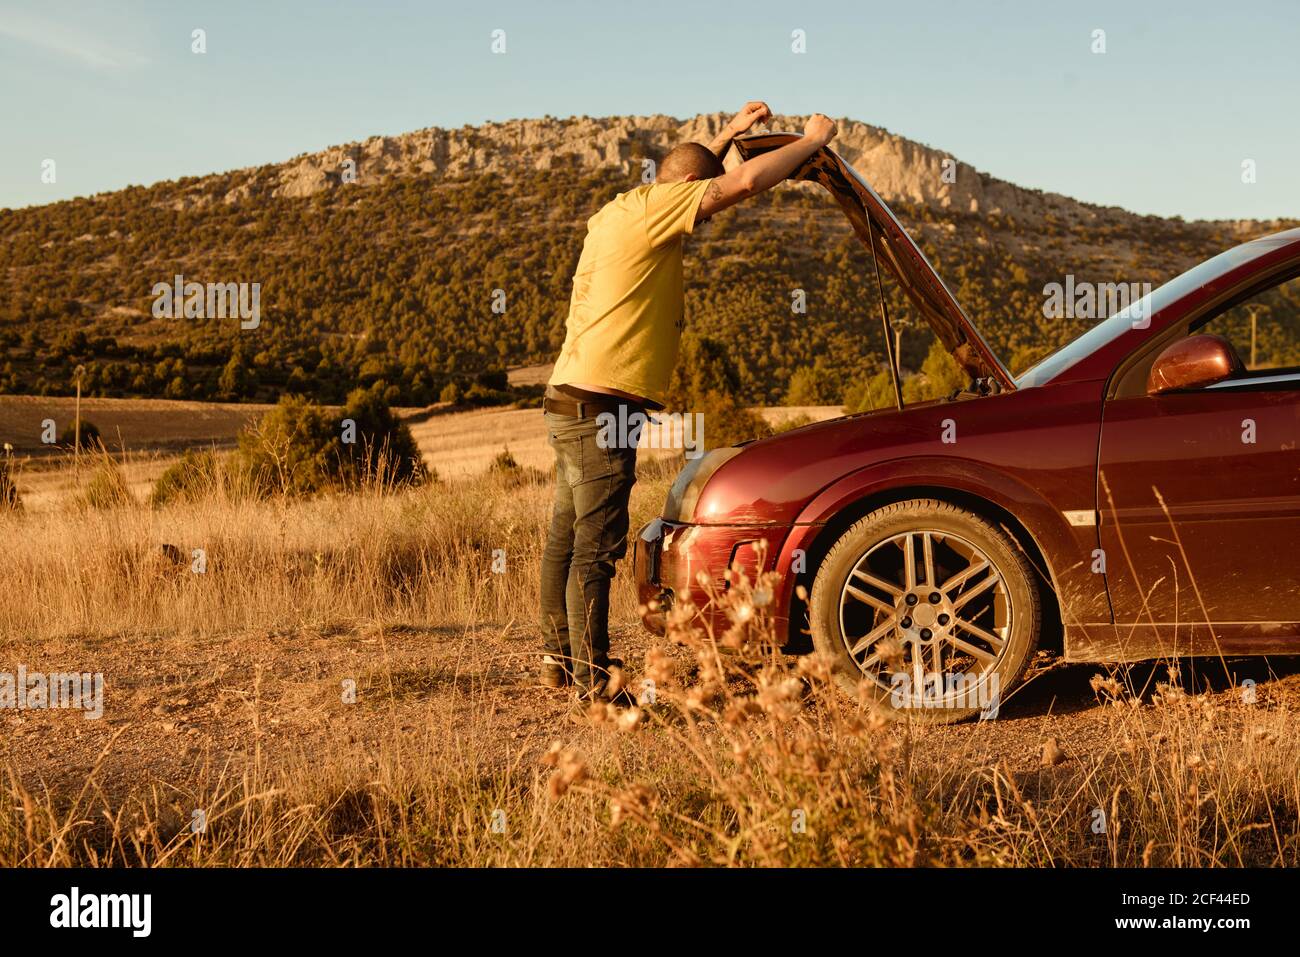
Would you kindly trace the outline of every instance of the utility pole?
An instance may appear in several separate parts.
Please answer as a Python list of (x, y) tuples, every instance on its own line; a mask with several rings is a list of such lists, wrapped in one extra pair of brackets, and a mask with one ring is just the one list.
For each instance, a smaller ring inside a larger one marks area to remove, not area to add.
[(82, 381), (85, 371), (85, 366), (80, 364), (75, 368), (76, 384), (75, 419), (74, 430), (74, 470), (79, 471), (80, 433), (80, 412)]
[(891, 320), (891, 324), (894, 334), (894, 357), (901, 363), (901, 340), (904, 330), (910, 326), (910, 320), (896, 318)]
[(1257, 311), (1254, 307), (1250, 309), (1251, 328), (1250, 368), (1253, 370), (1256, 366), (1257, 321)]
[(1245, 307), (1249, 310), (1251, 327), (1250, 368), (1255, 370), (1258, 360), (1257, 345), (1258, 318), (1261, 313), (1267, 321), (1272, 311), (1270, 306), (1263, 302), (1255, 302)]

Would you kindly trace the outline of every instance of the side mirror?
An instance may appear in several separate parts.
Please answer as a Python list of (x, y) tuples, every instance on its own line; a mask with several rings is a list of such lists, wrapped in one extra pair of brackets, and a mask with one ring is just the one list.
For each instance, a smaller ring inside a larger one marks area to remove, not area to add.
[(1224, 380), (1245, 370), (1230, 341), (1216, 335), (1200, 334), (1178, 340), (1163, 350), (1156, 359), (1150, 370), (1147, 386), (1148, 395), (1199, 388)]

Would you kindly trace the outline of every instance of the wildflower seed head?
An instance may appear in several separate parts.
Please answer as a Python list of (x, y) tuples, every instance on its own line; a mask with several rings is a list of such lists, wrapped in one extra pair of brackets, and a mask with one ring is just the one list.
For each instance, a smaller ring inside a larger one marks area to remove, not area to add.
[(797, 665), (797, 670), (801, 675), (817, 681), (828, 682), (832, 676), (834, 665), (834, 659), (822, 652), (814, 652), (800, 658)]
[(614, 667), (609, 669), (609, 677), (607, 683), (607, 692), (610, 697), (615, 697), (622, 690), (625, 685), (625, 675), (622, 668)]
[(636, 784), (632, 788), (616, 793), (610, 800), (610, 822), (612, 827), (617, 827), (628, 817), (652, 813), (658, 802), (657, 795), (649, 788), (642, 784)]
[(672, 676), (672, 664), (666, 650), (659, 646), (653, 646), (646, 652), (645, 667), (645, 677), (660, 686), (667, 684)]

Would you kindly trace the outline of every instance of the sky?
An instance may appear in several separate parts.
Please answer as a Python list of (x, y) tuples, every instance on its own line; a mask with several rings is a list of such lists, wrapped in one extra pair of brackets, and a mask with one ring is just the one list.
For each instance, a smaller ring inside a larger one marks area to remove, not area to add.
[[(1300, 6), (1293, 0), (1216, 3), (1131, 0), (1124, 2), (788, 2), (472, 2), (241, 0), (0, 1), (0, 207), (16, 207), (272, 162), (373, 135), (525, 117), (736, 111), (747, 99), (764, 99), (779, 113), (853, 117), (939, 149), (996, 177), (1092, 202), (1185, 219), (1300, 217)], [(195, 29), (206, 31), (206, 53), (192, 52)], [(505, 53), (492, 52), (495, 30), (504, 31)], [(802, 31), (807, 52), (792, 52), (795, 30)], [(1248, 160), (1255, 182), (1242, 182)]]

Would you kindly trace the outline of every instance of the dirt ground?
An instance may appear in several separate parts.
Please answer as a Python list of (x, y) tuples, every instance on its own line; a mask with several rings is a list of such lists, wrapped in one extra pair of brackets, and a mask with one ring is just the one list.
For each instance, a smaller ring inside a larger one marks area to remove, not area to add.
[[(76, 667), (104, 673), (104, 716), (91, 721), (74, 711), (5, 711), (0, 714), (0, 757), (20, 769), (26, 787), (66, 794), (80, 789), (94, 765), (103, 760), (97, 779), (106, 794), (123, 796), (156, 783), (182, 788), (205, 768), (240, 767), (260, 748), (264, 758), (352, 750), (365, 762), (393, 732), (414, 742), (432, 728), (488, 723), (487, 736), (502, 742), (502, 757), (543, 751), (555, 739), (581, 743), (584, 737), (611, 732), (569, 724), (567, 693), (536, 686), (536, 630), (528, 628), (362, 628), (332, 632), (252, 633), (204, 641), (161, 636), (148, 640), (101, 637), (26, 644), (20, 640), (8, 644), (6, 658), (23, 661), (29, 671), (58, 672)], [(1040, 660), (1036, 674), (1004, 704), (996, 721), (917, 729), (929, 752), (972, 766), (1002, 762), (1012, 773), (1037, 771), (1046, 739), (1055, 737), (1074, 767), (1104, 758), (1106, 714), (1088, 683), (1100, 668)], [(1229, 660), (1236, 679), (1256, 678), (1262, 708), (1276, 702), (1300, 703), (1300, 658)], [(1184, 684), (1223, 697), (1237, 694), (1217, 659), (1184, 669)], [(614, 653), (623, 655), (633, 683), (652, 637), (639, 628), (624, 626), (614, 637)], [(1131, 672), (1136, 687), (1164, 679), (1163, 670), (1147, 664)], [(355, 682), (356, 703), (343, 703), (346, 681)]]
[[(481, 739), (500, 743), (500, 759), (533, 760), (557, 739), (579, 745), (610, 730), (569, 724), (567, 694), (537, 687), (537, 629), (526, 621), (504, 625), (473, 622), (452, 627), (354, 625), (322, 631), (303, 626), (279, 632), (245, 631), (204, 638), (117, 633), (114, 625), (58, 640), (5, 636), (1, 672), (22, 661), (29, 672), (102, 671), (105, 681), (104, 716), (87, 721), (79, 711), (0, 710), (0, 758), (16, 769), (29, 791), (77, 795), (97, 764), (96, 784), (110, 800), (159, 790), (181, 792), (223, 768), (238, 770), (256, 758), (299, 762), (323, 754), (363, 767), (395, 740), (412, 744), (470, 726)], [(969, 769), (1000, 763), (1016, 775), (1067, 777), (1106, 760), (1117, 746), (1112, 707), (1099, 702), (1089, 683), (1103, 668), (1039, 659), (1030, 679), (1004, 702), (997, 720), (946, 727), (927, 726), (890, 732), (915, 734), (919, 761)], [(550, 466), (537, 410), (483, 410), (415, 418), (412, 428), (428, 460), (446, 476), (481, 473), (504, 447), (525, 465)], [(1227, 702), (1240, 698), (1236, 685), (1246, 677), (1258, 682), (1259, 708), (1300, 707), (1300, 658), (1253, 659), (1221, 661), (1205, 659), (1182, 666), (1182, 687)], [(193, 438), (204, 430), (229, 442), (250, 407), (189, 409), (190, 403), (134, 403), (141, 444)], [(75, 488), (69, 470), (36, 460), (16, 478), (29, 511), (58, 510)], [(613, 651), (625, 660), (634, 685), (652, 637), (626, 620), (616, 629)], [(157, 450), (129, 458), (123, 468), (140, 498), (169, 455)], [(31, 420), (47, 400), (0, 400), (0, 421), (7, 429)], [(1162, 665), (1146, 664), (1132, 668), (1126, 676), (1146, 702), (1165, 675)], [(1062, 764), (1044, 769), (1041, 759), (1045, 742), (1055, 738), (1066, 756)], [(835, 409), (774, 409), (768, 417), (834, 415)], [(86, 415), (104, 429), (106, 408)], [(356, 687), (355, 703), (344, 702), (344, 687)]]

